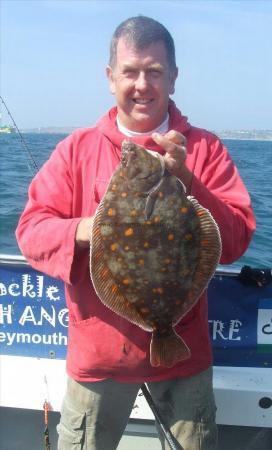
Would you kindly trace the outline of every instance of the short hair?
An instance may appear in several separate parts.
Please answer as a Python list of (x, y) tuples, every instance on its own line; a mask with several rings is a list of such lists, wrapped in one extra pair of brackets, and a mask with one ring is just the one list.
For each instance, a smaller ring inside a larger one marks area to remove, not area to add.
[(154, 43), (161, 41), (165, 46), (168, 63), (171, 70), (176, 70), (175, 47), (174, 42), (172, 37), (168, 30), (159, 22), (151, 18), (140, 15), (138, 16), (129, 18), (120, 24), (116, 29), (112, 37), (110, 47), (110, 55), (109, 64), (113, 69), (116, 64), (117, 45), (120, 38), (124, 38), (125, 42), (132, 45), (135, 49), (140, 50), (145, 48)]

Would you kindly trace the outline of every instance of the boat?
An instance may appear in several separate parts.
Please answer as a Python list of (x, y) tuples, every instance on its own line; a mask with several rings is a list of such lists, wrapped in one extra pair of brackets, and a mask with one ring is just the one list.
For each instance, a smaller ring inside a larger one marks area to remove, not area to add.
[(10, 126), (1, 126), (0, 129), (0, 133), (8, 134), (13, 133), (15, 132), (15, 128)]
[[(0, 255), (0, 365), (1, 369), (0, 406), (14, 412), (23, 411), (36, 412), (42, 424), (42, 412), (46, 401), (50, 407), (49, 416), (55, 417), (60, 410), (65, 388), (65, 361), (67, 341), (68, 311), (65, 304), (63, 283), (31, 268), (23, 256)], [(217, 421), (219, 425), (239, 427), (253, 427), (258, 430), (270, 430), (272, 420), (272, 282), (261, 285), (242, 284), (239, 270), (218, 268), (209, 285), (209, 324), (214, 356), (214, 388), (217, 406)], [(144, 436), (150, 439), (156, 435), (154, 416), (144, 396), (139, 392), (126, 429), (126, 436)], [(255, 448), (265, 450), (265, 446)], [(130, 443), (127, 448), (133, 449)]]
[[(15, 127), (14, 127), (7, 125), (3, 125), (2, 122), (2, 114), (0, 111), (0, 133), (5, 134), (9, 134), (15, 132)], [(1, 99), (2, 101), (2, 98)]]
[[(8, 134), (12, 133), (16, 131), (15, 128), (16, 127), (10, 126), (5, 124), (4, 126), (2, 123), (2, 114), (0, 110), (0, 133), (4, 134)], [(2, 97), (0, 97), (0, 98), (3, 103)], [(1, 104), (0, 106), (1, 108)]]

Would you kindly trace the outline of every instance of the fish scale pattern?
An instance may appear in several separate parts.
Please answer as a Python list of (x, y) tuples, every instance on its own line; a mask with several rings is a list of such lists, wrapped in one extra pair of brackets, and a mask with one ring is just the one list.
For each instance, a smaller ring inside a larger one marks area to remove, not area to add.
[(180, 337), (176, 335), (173, 328), (190, 309), (194, 306), (213, 274), (220, 257), (221, 249), (220, 235), (216, 223), (208, 211), (200, 206), (194, 198), (186, 196), (182, 183), (174, 176), (162, 169), (161, 158), (130, 142), (125, 141), (122, 150), (122, 160), (112, 177), (104, 197), (96, 213), (92, 231), (90, 269), (92, 281), (99, 297), (105, 305), (128, 320), (152, 333), (151, 348), (151, 365), (174, 365), (177, 361), (189, 356), (190, 352)]

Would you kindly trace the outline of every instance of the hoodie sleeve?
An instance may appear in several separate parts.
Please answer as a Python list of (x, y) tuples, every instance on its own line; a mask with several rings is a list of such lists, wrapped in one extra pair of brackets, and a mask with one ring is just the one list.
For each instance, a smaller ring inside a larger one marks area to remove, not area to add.
[(237, 168), (233, 163), (226, 149), (218, 138), (214, 137), (208, 144), (204, 160), (199, 154), (199, 159), (201, 166), (201, 170), (198, 168), (199, 175), (193, 177), (191, 193), (199, 202), (202, 206), (206, 208), (210, 211), (218, 225), (220, 230), (222, 242), (222, 254), (220, 264), (229, 264), (240, 258), (247, 248), (249, 244), (256, 227), (256, 223), (249, 195), (239, 175)]
[(88, 252), (75, 249), (75, 233), (81, 217), (73, 217), (73, 137), (69, 136), (57, 146), (49, 159), (34, 178), (30, 185), (28, 201), (19, 221), (16, 231), (16, 236), (20, 250), (33, 268), (71, 284), (79, 281), (86, 273), (88, 262)]

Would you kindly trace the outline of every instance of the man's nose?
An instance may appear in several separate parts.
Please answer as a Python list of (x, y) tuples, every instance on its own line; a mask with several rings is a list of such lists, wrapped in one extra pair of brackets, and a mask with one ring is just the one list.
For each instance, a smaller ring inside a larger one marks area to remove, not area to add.
[(137, 90), (142, 90), (146, 89), (148, 85), (148, 81), (147, 76), (145, 72), (139, 72), (138, 76), (135, 83), (135, 86)]

